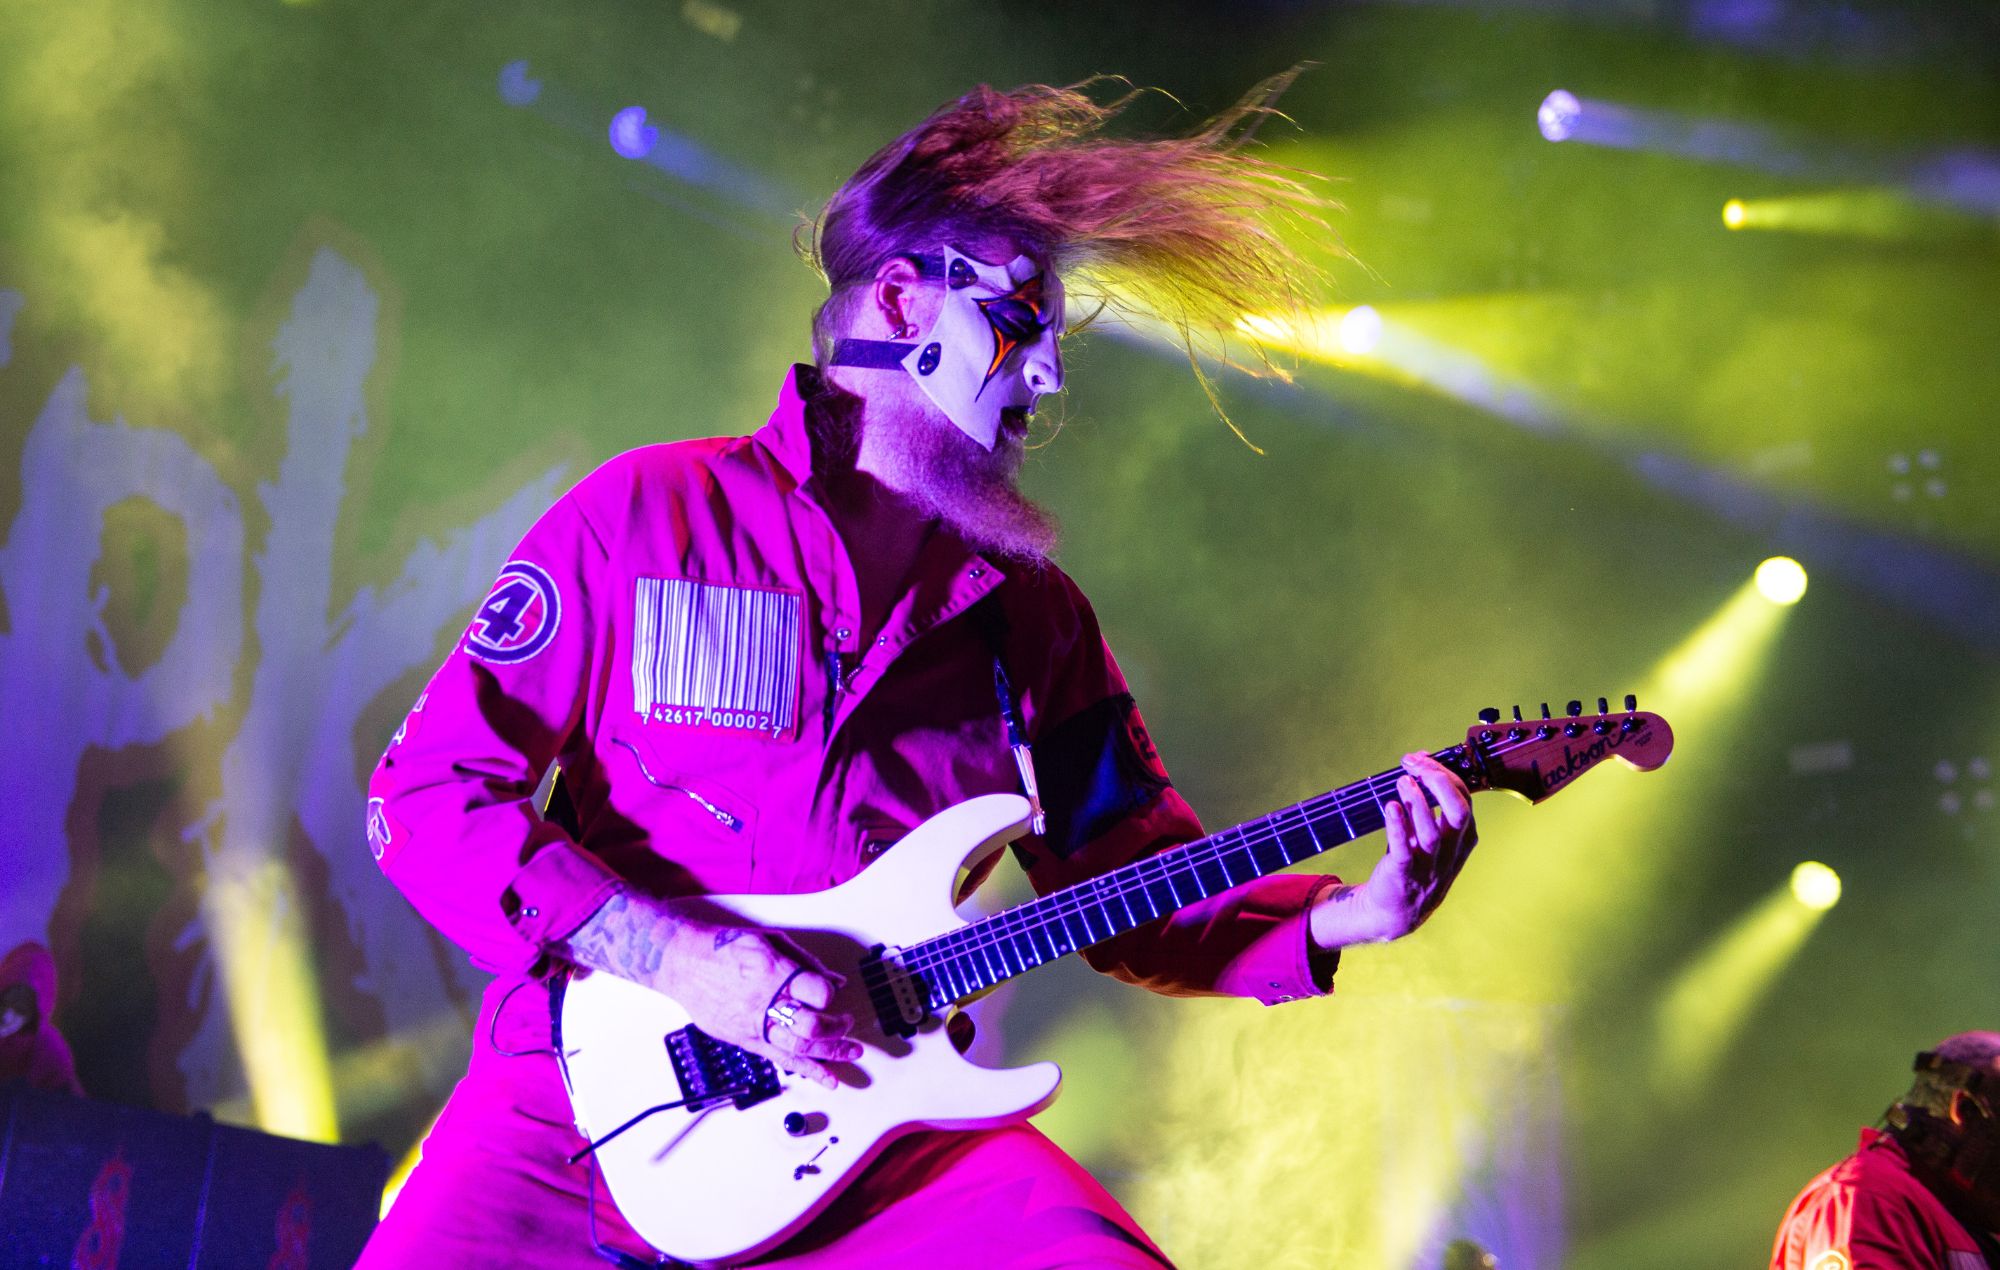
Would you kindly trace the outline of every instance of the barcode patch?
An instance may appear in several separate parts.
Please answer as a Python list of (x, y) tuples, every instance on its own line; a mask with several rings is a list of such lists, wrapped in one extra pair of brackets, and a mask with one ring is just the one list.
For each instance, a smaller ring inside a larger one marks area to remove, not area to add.
[(730, 729), (777, 734), (792, 728), (798, 690), (799, 596), (784, 592), (732, 587), (684, 579), (640, 578), (636, 584), (632, 674), (635, 711), (647, 722)]

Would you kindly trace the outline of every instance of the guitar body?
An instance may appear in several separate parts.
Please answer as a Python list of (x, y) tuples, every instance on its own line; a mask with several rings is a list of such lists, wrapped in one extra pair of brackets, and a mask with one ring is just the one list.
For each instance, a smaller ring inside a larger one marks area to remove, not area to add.
[[(984, 857), (1025, 831), (1028, 803), (1015, 795), (990, 795), (955, 805), (929, 820), (855, 878), (835, 888), (813, 894), (714, 896), (707, 901), (742, 924), (779, 931), (845, 980), (832, 1008), (852, 1015), (865, 1054), (853, 1063), (830, 1065), (843, 1084), (834, 1091), (779, 1071), (777, 1094), (740, 1110), (729, 1102), (695, 1112), (677, 1108), (654, 1113), (599, 1149), (595, 1155), (617, 1207), (643, 1239), (675, 1258), (704, 1264), (747, 1258), (776, 1246), (805, 1225), (888, 1141), (915, 1128), (986, 1128), (1022, 1120), (1052, 1102), (1060, 1084), (1060, 1070), (1049, 1061), (1002, 1071), (967, 1062), (947, 1038), (942, 1013), (926, 1017), (906, 1039), (882, 1030), (858, 969), (871, 947), (909, 945), (961, 927), (950, 900), (961, 866)], [(681, 1099), (683, 1090), (667, 1054), (665, 1038), (690, 1024), (688, 1014), (665, 995), (604, 974), (576, 976), (566, 988), (561, 1017), (564, 1066), (579, 1131), (594, 1142), (652, 1107)]]

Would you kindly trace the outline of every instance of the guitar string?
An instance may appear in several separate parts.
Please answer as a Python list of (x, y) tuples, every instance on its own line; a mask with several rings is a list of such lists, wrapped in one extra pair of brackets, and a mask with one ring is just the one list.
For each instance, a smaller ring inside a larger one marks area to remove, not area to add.
[[(1099, 920), (1109, 928), (1116, 922), (1110, 902), (1122, 904), (1133, 927), (1158, 915), (1135, 919), (1129, 897), (1136, 891), (1146, 892), (1150, 904), (1151, 888), (1164, 882), (1174, 900), (1168, 911), (1186, 906), (1175, 883), (1177, 873), (1206, 893), (1199, 871), (1205, 864), (1220, 870), (1225, 886), (1231, 885), (1229, 857), (1242, 852), (1257, 877), (1256, 849), (1275, 841), (1284, 849), (1282, 833), (1303, 826), (1320, 851), (1312, 825), (1330, 802), (1348, 825), (1349, 841), (1357, 836), (1350, 811), (1364, 810), (1371, 802), (1380, 812), (1382, 796), (1401, 774), (1393, 770), (1274, 812), (1257, 822), (1255, 831), (1241, 825), (1172, 853), (1147, 858), (917, 946), (921, 955), (904, 963), (917, 971), (944, 970), (946, 977), (937, 984), (957, 998), (985, 986), (997, 960), (1001, 971), (994, 983), (1033, 967), (1011, 965), (1005, 953), (1011, 946), (1021, 962), (1019, 938), (1037, 928), (1043, 931), (1052, 953), (1047, 959), (1032, 938), (1027, 943), (1036, 965), (1101, 940), (1091, 930), (1089, 907), (1099, 909)], [(1050, 932), (1060, 921), (1064, 938), (1075, 938), (1068, 924), (1072, 917), (1082, 922), (1086, 940), (1065, 950)]]
[[(1198, 871), (1204, 864), (1216, 867), (1230, 886), (1227, 857), (1241, 851), (1257, 869), (1256, 848), (1276, 842), (1284, 849), (1283, 832), (1303, 827), (1318, 846), (1311, 826), (1336, 811), (1349, 828), (1349, 841), (1364, 835), (1355, 833), (1349, 811), (1382, 810), (1383, 797), (1405, 773), (1393, 769), (1278, 810), (1248, 825), (1235, 826), (1175, 852), (1152, 856), (912, 946), (905, 966), (920, 973), (942, 969), (966, 990), (952, 993), (952, 1000), (1000, 981), (1102, 940), (1091, 935), (1089, 908), (1098, 908), (1103, 925), (1115, 926), (1111, 901), (1121, 903), (1131, 921), (1130, 894), (1143, 891), (1151, 903), (1150, 888), (1164, 881), (1176, 902), (1175, 873), (1203, 887)], [(1041, 948), (1029, 937), (1026, 950), (1039, 960), (1015, 969), (1006, 958), (1010, 947), (1022, 962), (1020, 940), (1038, 930), (1046, 934), (1060, 922), (1063, 936), (1073, 938), (1068, 926), (1071, 917), (1081, 921), (1089, 942), (1061, 950), (1052, 934), (1047, 939), (1053, 955), (1043, 959)], [(1489, 754), (1497, 756), (1553, 738), (1528, 735), (1489, 742)], [(953, 984), (941, 981), (933, 986), (951, 992)], [(1129, 872), (1131, 885), (1118, 877)], [(1157, 919), (1157, 913), (1132, 925)], [(1178, 901), (1168, 912), (1186, 905)], [(993, 976), (996, 961), (1002, 973)]]
[[(982, 977), (993, 969), (990, 961), (983, 966), (973, 956), (1002, 948), (1000, 965), (1010, 974), (1019, 973), (1004, 960), (1004, 947), (1035, 928), (1047, 931), (1061, 922), (1063, 936), (1074, 938), (1067, 924), (1072, 917), (1083, 922), (1087, 946), (1100, 940), (1091, 933), (1088, 907), (1100, 908), (1103, 920), (1112, 918), (1107, 889), (1131, 913), (1129, 895), (1165, 882), (1177, 908), (1184, 906), (1175, 883), (1177, 874), (1205, 889), (1197, 871), (1206, 864), (1218, 868), (1229, 885), (1228, 856), (1244, 852), (1254, 870), (1256, 848), (1282, 839), (1283, 830), (1304, 826), (1317, 843), (1311, 827), (1329, 802), (1349, 826), (1350, 838), (1355, 837), (1349, 812), (1365, 810), (1371, 803), (1380, 812), (1382, 798), (1401, 774), (1392, 771), (1311, 798), (1258, 820), (1255, 831), (1240, 825), (1173, 853), (1149, 857), (927, 942), (913, 968), (956, 970), (959, 962)], [(972, 985), (972, 978), (959, 973), (953, 977)], [(1039, 957), (1042, 951), (1030, 941), (1029, 948)], [(1134, 884), (1126, 885), (1118, 875), (1126, 874)], [(1054, 952), (1063, 956), (1074, 948)], [(1052, 936), (1048, 946), (1058, 948)]]
[[(1315, 813), (1337, 811), (1349, 828), (1349, 841), (1362, 835), (1354, 831), (1350, 811), (1382, 810), (1382, 798), (1402, 774), (1392, 770), (1273, 812), (1250, 825), (1233, 827), (1176, 851), (1143, 859), (911, 947), (919, 956), (903, 963), (917, 971), (967, 969), (976, 973), (953, 975), (972, 992), (987, 985), (975, 981), (992, 973), (992, 961), (974, 960), (997, 948), (1003, 979), (1033, 967), (1013, 968), (1005, 959), (1005, 949), (1034, 930), (1048, 931), (1060, 922), (1064, 937), (1072, 937), (1067, 924), (1072, 917), (1082, 922), (1088, 941), (1036, 962), (1035, 966), (1112, 936), (1092, 936), (1087, 908), (1101, 909), (1101, 920), (1112, 919), (1111, 900), (1121, 903), (1131, 920), (1130, 894), (1149, 891), (1164, 882), (1176, 902), (1168, 911), (1186, 906), (1174, 884), (1177, 874), (1203, 888), (1198, 871), (1204, 864), (1216, 867), (1230, 886), (1227, 857), (1241, 852), (1256, 869), (1256, 848), (1275, 842), (1283, 847), (1282, 832), (1303, 826), (1317, 844), (1311, 824), (1327, 817)], [(1027, 947), (1039, 958), (1042, 950), (1030, 940)], [(1135, 927), (1160, 915), (1132, 921)], [(1117, 879), (1128, 874), (1132, 884)], [(1048, 947), (1058, 948), (1052, 935)]]
[[(1026, 941), (1035, 966), (1104, 939), (1091, 933), (1089, 908), (1098, 908), (1100, 921), (1110, 930), (1116, 923), (1110, 901), (1122, 904), (1132, 928), (1161, 914), (1135, 921), (1129, 896), (1140, 890), (1152, 904), (1151, 888), (1163, 882), (1176, 902), (1169, 911), (1185, 906), (1174, 883), (1177, 873), (1205, 892), (1199, 871), (1205, 864), (1220, 870), (1226, 888), (1231, 883), (1228, 856), (1242, 852), (1256, 877), (1258, 847), (1276, 842), (1288, 857), (1282, 834), (1303, 826), (1315, 844), (1315, 855), (1323, 851), (1312, 825), (1336, 810), (1348, 827), (1349, 841), (1358, 837), (1350, 813), (1372, 806), (1381, 813), (1383, 797), (1404, 774), (1394, 769), (1276, 811), (1249, 826), (1236, 826), (1176, 852), (1150, 857), (912, 947), (918, 955), (903, 964), (920, 973), (943, 970), (944, 976), (934, 986), (949, 994), (947, 1002), (1034, 967), (1011, 965), (1008, 950), (1025, 963), (1020, 940), (1040, 929), (1053, 953), (1047, 959), (1032, 938)], [(1082, 921), (1086, 941), (1064, 950), (1050, 931), (1060, 922), (1062, 936), (1074, 940), (1070, 918)], [(1491, 752), (1498, 754), (1547, 737), (1495, 742)]]

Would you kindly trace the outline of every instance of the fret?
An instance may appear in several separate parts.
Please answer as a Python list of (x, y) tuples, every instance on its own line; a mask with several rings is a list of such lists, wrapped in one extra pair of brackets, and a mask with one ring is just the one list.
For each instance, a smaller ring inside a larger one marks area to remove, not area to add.
[(1293, 862), (1281, 843), (1275, 836), (1260, 835), (1250, 846), (1250, 852), (1259, 876), (1278, 871)]
[(1130, 901), (1130, 892), (1122, 886), (1113, 884), (1112, 893), (1117, 899), (1122, 910), (1124, 919), (1123, 928), (1128, 931), (1142, 924), (1133, 911)]
[[(1098, 899), (1092, 898), (1081, 902), (1079, 906), (1079, 916), (1092, 943), (1108, 938), (1117, 933)], [(1092, 928), (1092, 920), (1093, 914), (1102, 926), (1104, 933), (1099, 935)]]
[(1277, 831), (1277, 836), (1288, 863), (1296, 863), (1317, 854), (1318, 850), (1315, 839), (1308, 833), (1303, 823), (1293, 823), (1285, 826)]
[(1345, 792), (1350, 786), (1334, 793), (1334, 808), (1341, 817), (1346, 830), (1348, 840), (1353, 840), (1363, 835), (1356, 828), (1349, 814)]
[[(1089, 946), (1094, 941), (1089, 937), (1088, 928), (1083, 925), (1078, 910), (1072, 908), (1063, 913), (1061, 919), (1063, 929), (1070, 942), (1070, 947), (1065, 951), (1072, 951), (1076, 949)], [(1079, 926), (1084, 931), (1080, 938), (1076, 932)]]
[(1225, 879), (1225, 887), (1234, 887), (1250, 880), (1257, 876), (1250, 856), (1248, 842), (1235, 842), (1218, 852), (1217, 860)]
[(1031, 919), (1033, 933), (1040, 935), (1048, 949), (1046, 960), (1057, 960), (1064, 954), (1057, 945), (1053, 933), (1044, 920), (1040, 911), (1042, 906), (1039, 901), (1030, 906), (1038, 910)]
[(1142, 883), (1135, 889), (1128, 892), (1128, 897), (1135, 895), (1141, 902), (1141, 910), (1144, 915), (1141, 924), (1157, 919), (1167, 911), (1157, 900), (1152, 890)]
[(1219, 893), (1227, 888), (1228, 882), (1218, 863), (1204, 850), (1197, 850), (1190, 860), (1193, 879), (1200, 895), (1205, 898)]

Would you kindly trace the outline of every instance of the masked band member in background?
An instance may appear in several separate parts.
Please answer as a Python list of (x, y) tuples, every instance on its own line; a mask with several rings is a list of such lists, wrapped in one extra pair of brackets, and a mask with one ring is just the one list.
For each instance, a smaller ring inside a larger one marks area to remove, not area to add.
[[(1077, 89), (972, 91), (875, 154), (837, 191), (813, 227), (808, 252), (831, 288), (811, 327), (817, 360), (786, 372), (770, 420), (754, 433), (658, 445), (616, 457), (569, 492), (531, 529), (386, 751), (370, 784), (369, 841), (386, 874), (424, 915), (497, 975), (478, 1023), (474, 1056), (363, 1265), (600, 1266), (593, 1244), (643, 1249), (591, 1177), (552, 1056), (546, 994), (510, 991), (576, 965), (663, 990), (705, 1031), (824, 1084), (861, 1049), (829, 1002), (833, 983), (780, 937), (715, 921), (700, 895), (819, 891), (849, 879), (931, 814), (977, 794), (1024, 792), (1023, 758), (1031, 758), (1046, 822), (1017, 846), (1031, 884), (1044, 893), (1201, 835), (1196, 817), (1171, 784), (1085, 598), (1051, 559), (1053, 523), (1015, 484), (1037, 402), (1063, 388), (1062, 338), (1084, 292), (1196, 338), (1256, 313), (1304, 313), (1314, 275), (1279, 230), (1327, 206), (1298, 178), (1244, 148), (1272, 87), (1188, 138), (1120, 141), (1100, 131), (1117, 111)], [(996, 1130), (915, 1133), (898, 1139), (810, 1225), (760, 1263), (799, 1267), (1156, 1265), (1165, 1259), (1112, 1196), (1037, 1130), (1023, 1124)], [(1274, 1004), (1327, 994), (1341, 947), (1406, 935), (1439, 904), (1476, 840), (1465, 786), (1426, 755), (1412, 755), (1387, 823), (1387, 854), (1362, 884), (1309, 875), (1266, 876), (1090, 949), (1097, 969), (1167, 995), (1227, 994)], [(576, 813), (571, 829), (538, 817), (531, 796), (553, 761)]]
[(19, 1080), (37, 1089), (82, 1094), (71, 1051), (49, 1016), (55, 1005), (57, 977), (55, 962), (46, 946), (29, 941), (12, 949), (0, 962), (0, 1085)]
[(1970, 1032), (1953, 1036), (1915, 1059), (1916, 1082), (1884, 1115), (1886, 1131), (1863, 1129), (1857, 1151), (1812, 1180), (1792, 1204), (1776, 1237), (1771, 1270), (2000, 1270), (2000, 1106), (2000, 1032)]

